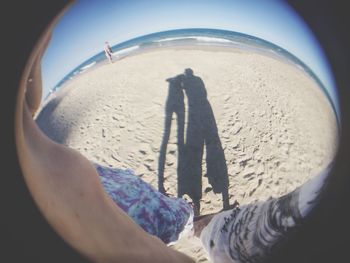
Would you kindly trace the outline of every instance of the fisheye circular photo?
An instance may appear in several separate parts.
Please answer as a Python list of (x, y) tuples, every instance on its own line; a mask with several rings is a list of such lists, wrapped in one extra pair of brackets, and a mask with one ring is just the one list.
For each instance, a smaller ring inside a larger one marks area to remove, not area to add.
[(16, 125), (16, 145), (23, 178), (40, 212), (58, 235), (76, 251), (92, 262), (165, 262), (250, 263), (267, 262), (298, 235), (326, 194), (342, 136), (342, 114), (337, 84), (325, 52), (313, 32), (298, 13), (286, 1), (185, 0), (81, 1), (71, 1), (46, 28), (33, 50), (23, 73), (17, 100)]

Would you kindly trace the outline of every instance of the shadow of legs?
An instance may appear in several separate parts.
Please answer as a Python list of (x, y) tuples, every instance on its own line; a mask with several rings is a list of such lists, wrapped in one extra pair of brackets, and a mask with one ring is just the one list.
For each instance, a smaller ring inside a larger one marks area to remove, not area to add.
[(165, 123), (165, 127), (162, 142), (160, 149), (160, 152), (158, 166), (158, 189), (161, 193), (165, 193), (164, 182), (164, 171), (166, 155), (167, 145), (169, 140), (172, 116), (172, 112), (167, 111), (166, 114)]

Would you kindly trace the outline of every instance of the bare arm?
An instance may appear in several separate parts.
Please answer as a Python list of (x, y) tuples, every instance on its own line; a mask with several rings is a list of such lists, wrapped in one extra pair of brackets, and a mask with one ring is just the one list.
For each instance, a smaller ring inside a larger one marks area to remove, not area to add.
[(182, 262), (189, 263), (194, 261), (188, 257), (176, 251), (169, 248), (157, 238), (146, 233), (127, 216), (107, 195), (100, 184), (96, 170), (86, 158), (76, 151), (54, 142), (44, 135), (37, 126), (32, 117), (40, 104), (42, 90), (40, 60), (51, 32), (47, 31), (39, 42), (32, 55), (24, 72), (18, 97), (16, 117), (16, 145), (23, 176), (35, 201), (43, 215), (62, 238), (83, 255), (95, 262)]

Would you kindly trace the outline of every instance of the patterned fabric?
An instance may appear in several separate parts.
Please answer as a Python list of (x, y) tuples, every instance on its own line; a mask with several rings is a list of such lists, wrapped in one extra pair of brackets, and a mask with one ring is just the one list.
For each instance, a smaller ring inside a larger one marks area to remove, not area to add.
[(193, 222), (193, 209), (184, 199), (167, 197), (148, 184), (138, 177), (129, 169), (125, 170), (106, 167), (96, 164), (94, 164), (100, 176), (100, 180), (105, 190), (117, 205), (123, 210), (139, 225), (147, 232), (160, 238), (163, 242), (168, 244), (176, 241), (184, 234), (192, 230)]
[(271, 198), (267, 200), (248, 204), (240, 207), (236, 207), (231, 210), (220, 212), (213, 217), (210, 222), (202, 231), (200, 237), (203, 246), (212, 262), (219, 263), (252, 263), (265, 262), (271, 255), (275, 251), (286, 241), (303, 225), (308, 214), (319, 201), (328, 183), (328, 177), (332, 164), (330, 164), (326, 169), (299, 187), (285, 195), (275, 198)]

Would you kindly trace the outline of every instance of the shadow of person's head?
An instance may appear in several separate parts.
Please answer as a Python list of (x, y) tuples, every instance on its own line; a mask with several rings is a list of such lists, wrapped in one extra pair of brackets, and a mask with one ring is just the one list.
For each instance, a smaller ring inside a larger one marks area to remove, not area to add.
[(182, 81), (184, 76), (183, 74), (180, 74), (174, 77), (168, 78), (166, 80), (169, 84), (180, 85)]
[(186, 77), (190, 77), (193, 76), (193, 70), (190, 68), (186, 68), (184, 72), (184, 73)]

